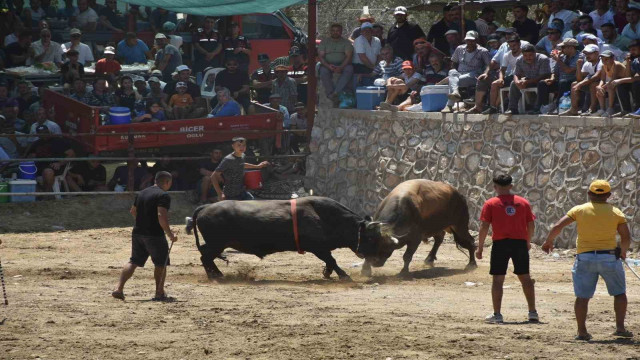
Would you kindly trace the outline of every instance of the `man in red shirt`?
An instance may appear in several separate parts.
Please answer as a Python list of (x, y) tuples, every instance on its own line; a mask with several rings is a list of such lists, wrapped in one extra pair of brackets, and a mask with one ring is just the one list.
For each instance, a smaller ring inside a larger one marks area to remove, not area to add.
[(111, 81), (115, 80), (115, 77), (119, 74), (121, 70), (121, 66), (119, 62), (115, 58), (115, 51), (114, 47), (109, 46), (104, 49), (104, 58), (97, 61), (95, 68), (95, 74), (99, 76), (108, 76)]
[(498, 196), (488, 199), (483, 206), (480, 219), (481, 223), (478, 239), (479, 243), (476, 255), (478, 259), (482, 259), (483, 248), (485, 239), (491, 226), (493, 243), (491, 252), (490, 273), (493, 277), (492, 292), (492, 299), (494, 312), (484, 319), (489, 323), (503, 323), (501, 308), (504, 281), (510, 258), (514, 267), (514, 273), (519, 277), (529, 308), (528, 319), (531, 323), (539, 320), (535, 305), (535, 297), (534, 282), (529, 275), (529, 256), (530, 242), (535, 230), (534, 222), (535, 217), (527, 200), (510, 192), (512, 188), (512, 179), (510, 175), (500, 174), (493, 178), (494, 189)]

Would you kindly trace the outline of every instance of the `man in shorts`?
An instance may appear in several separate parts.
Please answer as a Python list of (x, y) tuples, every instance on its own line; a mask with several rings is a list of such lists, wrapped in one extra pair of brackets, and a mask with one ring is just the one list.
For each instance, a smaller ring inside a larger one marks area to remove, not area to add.
[[(269, 162), (264, 161), (257, 165), (245, 163), (246, 139), (242, 137), (236, 137), (232, 139), (232, 147), (234, 152), (223, 158), (220, 164), (216, 169), (211, 176), (211, 182), (217, 194), (218, 200), (254, 200), (253, 195), (246, 191), (244, 184), (244, 169), (261, 169), (269, 165)], [(225, 183), (222, 189), (220, 183)]]
[(478, 239), (479, 243), (476, 255), (478, 259), (482, 259), (483, 248), (485, 239), (491, 226), (493, 243), (491, 252), (490, 273), (493, 277), (492, 290), (492, 299), (494, 312), (486, 317), (485, 321), (491, 323), (503, 323), (501, 308), (504, 281), (510, 258), (513, 263), (514, 271), (521, 283), (529, 309), (528, 318), (529, 322), (537, 322), (539, 318), (535, 305), (535, 297), (534, 282), (529, 275), (529, 252), (531, 239), (535, 230), (534, 222), (535, 217), (527, 200), (511, 193), (512, 185), (512, 176), (504, 174), (499, 174), (492, 179), (497, 196), (487, 200), (483, 206), (480, 219), (481, 223)]
[(167, 192), (172, 186), (172, 175), (165, 171), (159, 171), (155, 177), (155, 185), (140, 191), (136, 196), (130, 212), (135, 219), (135, 224), (132, 234), (132, 253), (129, 261), (122, 270), (117, 288), (112, 293), (113, 298), (125, 300), (123, 289), (125, 284), (131, 277), (137, 267), (143, 267), (150, 256), (155, 267), (154, 276), (156, 286), (155, 295), (151, 300), (156, 301), (170, 301), (175, 300), (167, 296), (164, 290), (164, 283), (166, 275), (166, 266), (170, 264), (168, 256), (168, 245), (164, 234), (170, 238), (171, 242), (177, 241), (177, 236), (170, 230), (168, 214), (171, 200)]
[[(560, 234), (563, 228), (574, 222), (577, 222), (577, 253), (572, 272), (574, 291), (576, 297), (574, 309), (578, 328), (577, 340), (589, 341), (592, 337), (587, 331), (586, 322), (589, 301), (594, 295), (597, 283), (600, 276), (604, 279), (609, 295), (614, 296), (614, 307), (616, 322), (616, 330), (612, 335), (622, 337), (633, 337), (632, 333), (626, 329), (624, 323), (627, 307), (625, 275), (622, 262), (626, 257), (626, 253), (630, 245), (630, 233), (625, 216), (620, 210), (607, 202), (611, 194), (611, 186), (606, 180), (595, 180), (590, 184), (588, 192), (589, 202), (574, 207), (553, 226), (542, 248), (548, 254), (553, 248), (554, 239)], [(616, 232), (620, 235), (621, 241), (617, 251)]]

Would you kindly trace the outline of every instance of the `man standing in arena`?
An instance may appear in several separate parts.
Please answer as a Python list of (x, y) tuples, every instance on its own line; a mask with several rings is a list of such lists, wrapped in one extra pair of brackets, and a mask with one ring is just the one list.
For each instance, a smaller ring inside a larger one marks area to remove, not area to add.
[(497, 196), (487, 200), (483, 206), (480, 219), (481, 223), (478, 238), (477, 258), (482, 260), (483, 246), (490, 226), (491, 226), (493, 243), (491, 251), (490, 268), (490, 273), (493, 277), (492, 289), (493, 313), (486, 317), (485, 321), (491, 323), (503, 323), (501, 308), (504, 281), (510, 258), (513, 263), (514, 271), (521, 283), (529, 307), (528, 318), (529, 322), (537, 322), (539, 318), (535, 305), (535, 297), (534, 280), (531, 279), (529, 271), (529, 250), (531, 246), (530, 242), (535, 230), (534, 221), (535, 217), (527, 200), (511, 193), (512, 186), (512, 176), (504, 174), (499, 174), (492, 179)]
[[(232, 147), (234, 151), (230, 154), (223, 158), (220, 164), (211, 176), (211, 182), (217, 194), (218, 200), (253, 200), (253, 195), (246, 191), (244, 185), (244, 169), (260, 169), (269, 165), (269, 162), (264, 161), (257, 165), (245, 163), (246, 139), (242, 137), (236, 137), (232, 139)], [(219, 186), (222, 182), (224, 183), (223, 189)]]
[[(609, 295), (614, 296), (614, 306), (616, 325), (616, 330), (612, 335), (629, 338), (634, 335), (625, 328), (624, 324), (627, 306), (625, 275), (622, 262), (626, 259), (626, 253), (629, 248), (631, 236), (624, 213), (612, 205), (607, 203), (607, 199), (611, 196), (611, 186), (606, 180), (595, 180), (590, 184), (588, 192), (589, 202), (574, 207), (554, 225), (542, 247), (543, 251), (549, 253), (553, 248), (554, 239), (559, 235), (564, 227), (576, 221), (578, 237), (576, 241), (577, 253), (572, 271), (574, 290), (576, 298), (574, 308), (578, 329), (576, 340), (588, 341), (593, 337), (587, 332), (586, 323), (589, 301), (594, 295), (597, 283), (600, 276), (604, 279)], [(621, 242), (617, 248), (616, 233), (620, 234)]]
[(117, 288), (111, 293), (114, 298), (124, 300), (124, 285), (131, 277), (138, 266), (143, 267), (150, 256), (155, 267), (154, 274), (156, 289), (152, 301), (170, 301), (174, 299), (167, 296), (164, 290), (164, 283), (166, 275), (166, 266), (170, 264), (168, 257), (168, 246), (165, 235), (173, 242), (177, 241), (177, 236), (170, 230), (168, 213), (171, 201), (168, 191), (172, 184), (172, 175), (165, 171), (159, 171), (155, 177), (155, 185), (139, 192), (136, 196), (130, 212), (135, 219), (135, 224), (132, 234), (132, 253), (129, 261), (122, 270)]

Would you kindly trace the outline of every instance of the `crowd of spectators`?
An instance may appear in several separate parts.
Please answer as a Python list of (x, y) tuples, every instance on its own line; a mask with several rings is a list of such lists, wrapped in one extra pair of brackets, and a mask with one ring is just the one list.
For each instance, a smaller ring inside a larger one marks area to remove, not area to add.
[[(341, 94), (355, 91), (355, 87), (373, 85), (386, 87), (387, 97), (378, 107), (383, 110), (420, 110), (420, 90), (427, 85), (448, 85), (448, 101), (442, 112), (462, 111), (487, 114), (498, 113), (502, 107), (506, 114), (558, 114), (560, 100), (570, 92), (571, 106), (560, 111), (561, 116), (625, 116), (640, 117), (640, 40), (640, 4), (623, 0), (548, 0), (538, 5), (534, 15), (527, 5), (515, 4), (503, 24), (496, 23), (496, 8), (486, 7), (477, 12), (475, 18), (463, 19), (460, 7), (454, 4), (444, 6), (442, 16), (425, 34), (420, 25), (409, 21), (407, 8), (400, 6), (394, 9), (395, 22), (388, 30), (385, 38), (373, 18), (365, 13), (359, 19), (360, 25), (348, 38), (343, 35), (343, 26), (337, 23), (331, 25), (328, 33), (319, 46), (319, 76), (326, 95), (336, 106), (341, 106)], [(520, 99), (528, 94), (538, 94), (525, 102)], [(475, 11), (467, 11), (472, 18)]]

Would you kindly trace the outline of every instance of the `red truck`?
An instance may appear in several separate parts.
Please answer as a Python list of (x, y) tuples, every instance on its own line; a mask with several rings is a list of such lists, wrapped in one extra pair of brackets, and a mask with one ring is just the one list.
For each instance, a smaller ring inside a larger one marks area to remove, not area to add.
[(106, 156), (126, 155), (129, 147), (129, 132), (133, 133), (135, 153), (163, 154), (190, 153), (201, 153), (204, 144), (229, 141), (233, 136), (243, 136), (248, 139), (275, 137), (276, 148), (281, 142), (281, 133), (261, 133), (260, 130), (283, 130), (282, 114), (273, 109), (253, 103), (257, 113), (250, 115), (225, 117), (190, 119), (155, 122), (136, 123), (117, 125), (102, 125), (99, 109), (85, 104), (59, 93), (47, 89), (44, 98), (44, 107), (54, 113), (54, 121), (60, 125), (64, 133), (68, 133), (90, 153)]

